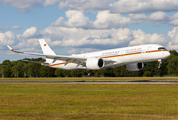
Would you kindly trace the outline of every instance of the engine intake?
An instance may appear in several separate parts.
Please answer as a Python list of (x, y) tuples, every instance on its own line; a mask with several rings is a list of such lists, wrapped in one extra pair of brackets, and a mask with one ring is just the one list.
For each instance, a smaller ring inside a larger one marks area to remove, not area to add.
[(104, 67), (104, 62), (102, 58), (88, 58), (86, 62), (86, 67), (91, 70), (96, 70), (100, 69)]
[(126, 69), (129, 71), (139, 71), (143, 69), (144, 65), (143, 63), (134, 63), (132, 64), (128, 64), (126, 65)]

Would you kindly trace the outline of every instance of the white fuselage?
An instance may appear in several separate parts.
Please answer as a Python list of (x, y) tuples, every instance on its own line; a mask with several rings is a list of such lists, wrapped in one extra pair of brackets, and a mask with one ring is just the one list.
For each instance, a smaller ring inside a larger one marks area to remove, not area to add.
[[(108, 50), (94, 52), (82, 54), (72, 55), (73, 57), (77, 56), (75, 57), (93, 58), (102, 58), (103, 60), (112, 61), (116, 61), (112, 64), (106, 65), (102, 68), (111, 68), (132, 63), (148, 62), (155, 61), (160, 60), (158, 59), (163, 59), (167, 58), (170, 54), (167, 49), (158, 49), (160, 48), (164, 47), (163, 46), (156, 44), (146, 44), (148, 45), (143, 45), (128, 47), (121, 48)], [(53, 67), (59, 69), (70, 70), (83, 69), (87, 69), (86, 67), (81, 65), (77, 66), (77, 65), (78, 64), (69, 62), (69, 63), (65, 65), (65, 62), (67, 61), (63, 61), (57, 60), (56, 62), (50, 65), (49, 66), (49, 67)]]

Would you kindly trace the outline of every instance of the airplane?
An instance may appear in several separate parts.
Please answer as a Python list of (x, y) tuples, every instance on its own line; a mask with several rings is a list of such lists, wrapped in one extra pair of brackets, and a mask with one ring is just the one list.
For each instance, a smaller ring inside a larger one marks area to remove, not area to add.
[(134, 46), (115, 49), (106, 50), (93, 52), (89, 53), (77, 54), (70, 55), (72, 56), (56, 55), (55, 53), (49, 46), (44, 39), (39, 39), (39, 42), (43, 52), (43, 54), (37, 53), (32, 53), (17, 51), (12, 48), (8, 45), (7, 45), (10, 50), (16, 53), (24, 54), (29, 55), (43, 56), (46, 60), (45, 62), (27, 61), (28, 62), (32, 62), (39, 63), (42, 65), (54, 68), (66, 70), (78, 70), (82, 69), (91, 70), (97, 70), (101, 69), (108, 68), (108, 69), (124, 65), (126, 65), (126, 69), (129, 71), (137, 71), (142, 70), (144, 66), (144, 62), (149, 62), (158, 60), (159, 64), (158, 68), (161, 68), (162, 60), (165, 59), (170, 56), (170, 54), (168, 50), (164, 47), (160, 45), (156, 44), (149, 44)]

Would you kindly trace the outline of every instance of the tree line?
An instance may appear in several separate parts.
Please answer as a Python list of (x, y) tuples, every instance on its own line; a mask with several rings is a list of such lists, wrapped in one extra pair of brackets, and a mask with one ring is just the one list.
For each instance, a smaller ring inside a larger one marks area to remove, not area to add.
[[(16, 61), (12, 61), (6, 60), (1, 63), (3, 64), (0, 64), (0, 77), (4, 78), (5, 77), (6, 78), (11, 77), (9, 78), (29, 77), (81, 77), (88, 76), (87, 72), (89, 71), (85, 70), (68, 71), (66, 70), (56, 69), (40, 65), (40, 64), (28, 62), (23, 61), (23, 60), (38, 61), (44, 62), (45, 61), (43, 58), (39, 58), (33, 59), (35, 58), (30, 59), (26, 58), (25, 59)], [(111, 69), (107, 69), (95, 70), (90, 71), (91, 76), (100, 77), (137, 77), (144, 76), (148, 77), (155, 76), (177, 76), (178, 74), (178, 53), (174, 50), (169, 51), (171, 54), (168, 58), (164, 60), (162, 65), (161, 69), (158, 69), (158, 61), (144, 63), (144, 67), (143, 70), (135, 72), (133, 72), (127, 71), (127, 70), (125, 66), (116, 67)]]

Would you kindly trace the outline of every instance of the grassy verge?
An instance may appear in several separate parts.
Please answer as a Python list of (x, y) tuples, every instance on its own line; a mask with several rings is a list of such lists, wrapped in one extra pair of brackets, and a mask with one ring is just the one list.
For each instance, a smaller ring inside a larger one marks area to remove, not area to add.
[(0, 84), (0, 119), (28, 119), (32, 120), (41, 119), (52, 119), (56, 120), (75, 119), (95, 119), (99, 120), (108, 119), (172, 119), (178, 119), (178, 85), (119, 85), (109, 84), (107, 85), (85, 84), (36, 84)]
[(64, 77), (58, 78), (60, 77), (56, 77), (52, 78), (0, 78), (0, 81), (178, 81), (178, 77)]

